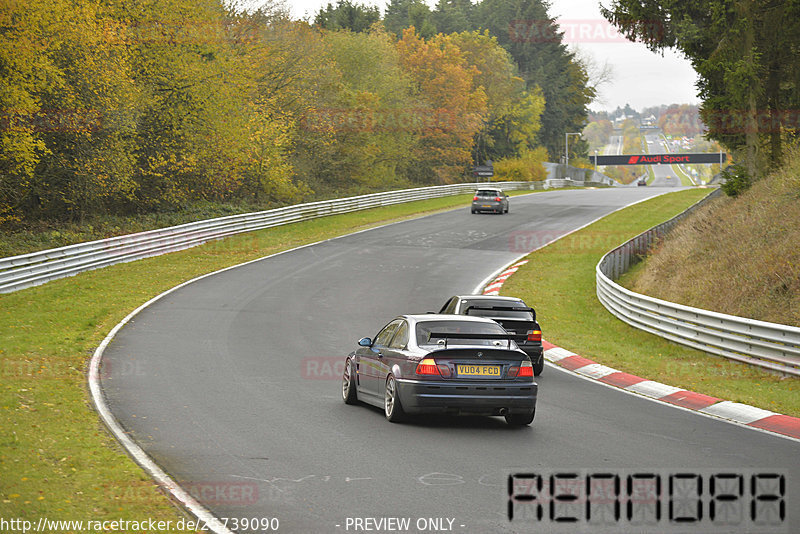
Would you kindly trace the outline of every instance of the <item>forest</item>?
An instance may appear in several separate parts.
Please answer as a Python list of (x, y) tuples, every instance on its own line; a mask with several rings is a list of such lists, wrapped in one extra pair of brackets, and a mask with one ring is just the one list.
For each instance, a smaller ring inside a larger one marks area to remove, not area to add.
[[(138, 214), (180, 209), (196, 201), (233, 202), (265, 207), (381, 190), (471, 181), (471, 165), (491, 160), (523, 178), (537, 177), (512, 171), (559, 154), (564, 131), (574, 131), (583, 125), (594, 93), (584, 65), (564, 46), (544, 0), (442, 0), (433, 10), (419, 0), (391, 0), (384, 16), (375, 8), (342, 0), (321, 9), (311, 21), (293, 21), (282, 4), (270, 3), (248, 10), (221, 0), (51, 0), (41, 3), (6, 0), (0, 6), (0, 222), (0, 228), (15, 228), (36, 221), (80, 221), (99, 214)], [(552, 28), (552, 40), (526, 39), (509, 30), (515, 20), (538, 20)]]

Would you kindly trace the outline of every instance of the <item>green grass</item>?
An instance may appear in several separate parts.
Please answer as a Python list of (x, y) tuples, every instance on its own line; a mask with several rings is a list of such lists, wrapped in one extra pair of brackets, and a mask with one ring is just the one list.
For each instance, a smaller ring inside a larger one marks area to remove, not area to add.
[(649, 177), (647, 181), (648, 185), (652, 185), (655, 179), (655, 175), (652, 166), (647, 165), (646, 169)]
[(684, 347), (631, 327), (614, 317), (597, 300), (595, 292), (595, 267), (604, 253), (641, 232), (675, 215), (707, 194), (708, 190), (690, 189), (660, 196), (611, 215), (529, 256), (529, 261), (503, 285), (502, 293), (523, 298), (530, 305), (536, 308), (547, 340), (602, 364), (649, 379), (728, 400), (744, 403), (793, 416), (800, 416), (800, 398), (797, 379), (785, 378), (751, 367)]
[(680, 165), (671, 165), (673, 171), (680, 180), (682, 185), (687, 186), (693, 186), (695, 185), (691, 178), (680, 168)]
[[(646, 165), (645, 167), (648, 175), (648, 179), (646, 181), (647, 185), (652, 185), (655, 179), (654, 168), (650, 165)], [(642, 136), (642, 145), (645, 153), (648, 154), (650, 153), (649, 147), (644, 136)]]
[(88, 359), (107, 333), (133, 309), (165, 290), (197, 276), (291, 248), (389, 222), (461, 206), (467, 210), (471, 195), (460, 195), (333, 216), (236, 236), (181, 252), (92, 271), (0, 297), (0, 482), (0, 517), (33, 520), (45, 516), (51, 519), (141, 520), (149, 518), (177, 521), (180, 513), (111, 438), (92, 409), (85, 377)]

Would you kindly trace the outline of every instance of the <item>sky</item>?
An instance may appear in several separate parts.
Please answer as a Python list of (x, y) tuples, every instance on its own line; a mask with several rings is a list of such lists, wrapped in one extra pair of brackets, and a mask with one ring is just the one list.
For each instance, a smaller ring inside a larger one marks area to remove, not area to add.
[[(626, 104), (637, 110), (656, 105), (668, 104), (699, 103), (695, 87), (696, 75), (689, 62), (675, 51), (666, 51), (663, 55), (650, 52), (643, 44), (630, 42), (617, 34), (611, 26), (601, 15), (599, 9), (600, 2), (596, 0), (551, 0), (550, 16), (559, 21), (565, 36), (565, 42), (583, 56), (591, 58), (598, 65), (608, 64), (611, 69), (611, 80), (601, 87), (598, 97), (589, 107), (593, 110), (613, 110)], [(336, 0), (288, 0), (293, 16), (302, 19), (311, 18), (323, 6)], [(378, 6), (384, 11), (386, 2), (382, 0), (357, 0), (365, 4)], [(435, 0), (426, 0), (429, 5), (435, 5)], [(611, 0), (601, 0), (604, 5), (609, 5)]]

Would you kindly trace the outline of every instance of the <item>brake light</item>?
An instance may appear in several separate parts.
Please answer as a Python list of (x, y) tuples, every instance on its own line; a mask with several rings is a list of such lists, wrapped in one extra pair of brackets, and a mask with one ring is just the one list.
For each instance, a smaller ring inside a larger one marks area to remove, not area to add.
[(527, 340), (530, 341), (534, 341), (541, 342), (542, 338), (542, 332), (539, 330), (531, 330), (526, 334), (528, 335)]
[(521, 377), (533, 377), (533, 372), (532, 363), (528, 360), (524, 360), (520, 366), (518, 376)]
[(477, 195), (473, 197), (473, 201), (477, 201), (478, 200), (478, 196)]
[(495, 197), (495, 201), (500, 202), (502, 200), (501, 197)]
[(438, 367), (434, 359), (430, 358), (426, 358), (418, 363), (416, 370), (416, 374), (421, 375), (434, 375), (439, 376), (440, 372)]

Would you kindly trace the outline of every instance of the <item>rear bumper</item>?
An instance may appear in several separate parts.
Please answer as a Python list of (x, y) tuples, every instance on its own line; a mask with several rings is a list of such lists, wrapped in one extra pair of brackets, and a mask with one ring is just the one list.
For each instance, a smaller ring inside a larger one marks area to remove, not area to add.
[(407, 413), (442, 413), (480, 415), (497, 415), (530, 413), (535, 407), (538, 387), (535, 382), (497, 381), (470, 382), (462, 381), (427, 381), (404, 379), (397, 379), (397, 392), (403, 408)]
[(473, 201), (472, 206), (472, 211), (498, 211), (504, 209), (503, 203), (494, 201), (483, 202)]

